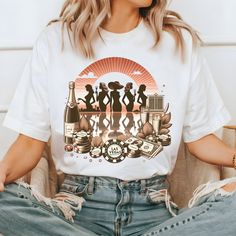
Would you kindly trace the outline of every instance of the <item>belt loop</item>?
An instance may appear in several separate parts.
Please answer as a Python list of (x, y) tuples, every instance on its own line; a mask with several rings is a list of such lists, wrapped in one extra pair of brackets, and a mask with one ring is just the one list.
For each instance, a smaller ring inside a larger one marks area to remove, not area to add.
[(87, 193), (90, 195), (94, 193), (94, 183), (95, 177), (89, 177), (89, 179)]
[(143, 179), (139, 182), (141, 182), (141, 187), (140, 191), (141, 195), (143, 195), (144, 196), (146, 192), (146, 181), (147, 180)]

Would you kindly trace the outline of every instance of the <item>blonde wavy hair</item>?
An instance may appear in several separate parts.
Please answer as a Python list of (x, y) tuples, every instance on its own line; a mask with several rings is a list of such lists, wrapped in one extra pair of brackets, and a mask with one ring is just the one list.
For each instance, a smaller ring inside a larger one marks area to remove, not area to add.
[[(107, 18), (111, 17), (111, 0), (66, 0), (63, 6), (62, 10), (58, 19), (52, 20), (49, 24), (56, 22), (62, 22), (62, 36), (66, 26), (72, 46), (82, 53), (86, 58), (93, 58), (95, 54), (92, 44), (93, 40), (99, 32), (99, 28)], [(153, 47), (159, 45), (162, 36), (162, 32), (166, 31), (172, 34), (176, 43), (176, 49), (180, 50), (183, 57), (184, 57), (184, 53), (185, 46), (182, 28), (186, 30), (192, 35), (193, 45), (197, 45), (200, 40), (196, 32), (192, 28), (192, 27), (185, 23), (179, 14), (173, 11), (167, 10), (168, 0), (153, 0), (151, 6), (144, 8), (140, 8), (140, 16), (150, 25), (155, 37), (155, 43)], [(62, 48), (64, 48), (64, 39), (62, 43)]]

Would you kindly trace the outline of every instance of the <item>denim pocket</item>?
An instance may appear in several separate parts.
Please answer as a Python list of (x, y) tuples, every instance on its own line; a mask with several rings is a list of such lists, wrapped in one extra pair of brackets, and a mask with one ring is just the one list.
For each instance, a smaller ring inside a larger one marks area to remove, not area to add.
[(167, 191), (166, 189), (162, 189), (148, 188), (146, 192), (146, 201), (151, 204), (160, 205), (165, 205), (165, 193), (166, 195), (165, 191)]
[(168, 186), (164, 183), (166, 182), (162, 182), (160, 183), (154, 183), (151, 185), (146, 187), (146, 198), (147, 202), (154, 204), (165, 204), (165, 195), (169, 193), (167, 192)]
[(162, 208), (166, 208), (166, 204), (164, 200), (159, 201), (155, 201), (148, 196), (146, 198), (146, 203), (150, 206), (152, 206), (156, 209)]
[(149, 203), (157, 205), (157, 207), (166, 207), (171, 215), (174, 216), (176, 216), (178, 212), (179, 208), (178, 207), (171, 199), (171, 197), (169, 193), (167, 188), (157, 189), (153, 189), (151, 188), (147, 190), (147, 199)]
[(152, 197), (151, 193), (152, 194), (153, 193), (149, 190), (147, 190), (146, 197), (146, 202), (150, 204), (157, 205), (162, 205), (160, 206), (164, 205), (163, 206), (165, 205), (165, 201), (162, 197), (162, 199)]
[(40, 202), (33, 202), (32, 205), (35, 208), (37, 208), (41, 210), (42, 211), (46, 212), (51, 215), (54, 216), (55, 216), (70, 224), (72, 224), (74, 223), (69, 220), (64, 217), (63, 213), (58, 207), (56, 204), (53, 204), (53, 208), (49, 206), (44, 203)]

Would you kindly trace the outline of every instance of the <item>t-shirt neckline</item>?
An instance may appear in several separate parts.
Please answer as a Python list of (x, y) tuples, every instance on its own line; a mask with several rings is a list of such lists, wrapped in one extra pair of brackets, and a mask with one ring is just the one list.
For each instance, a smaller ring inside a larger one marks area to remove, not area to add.
[(99, 27), (99, 32), (102, 38), (108, 40), (121, 40), (128, 39), (132, 38), (136, 36), (138, 37), (143, 30), (144, 26), (144, 21), (142, 18), (139, 23), (136, 27), (131, 30), (127, 32), (121, 33), (116, 33), (109, 31), (108, 31), (101, 27)]

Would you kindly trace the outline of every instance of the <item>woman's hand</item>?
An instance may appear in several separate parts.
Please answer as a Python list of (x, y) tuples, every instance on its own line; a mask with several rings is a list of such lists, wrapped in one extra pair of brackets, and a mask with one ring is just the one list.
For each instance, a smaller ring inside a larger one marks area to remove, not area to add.
[(4, 182), (5, 184), (7, 170), (5, 165), (3, 161), (1, 161), (0, 164), (0, 192), (3, 192), (4, 190)]

